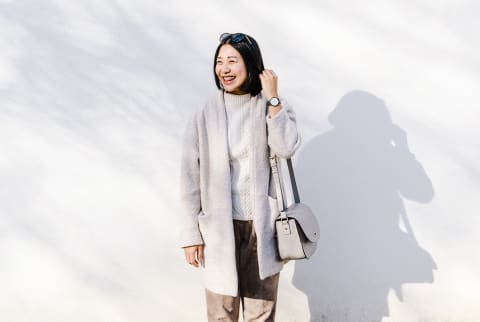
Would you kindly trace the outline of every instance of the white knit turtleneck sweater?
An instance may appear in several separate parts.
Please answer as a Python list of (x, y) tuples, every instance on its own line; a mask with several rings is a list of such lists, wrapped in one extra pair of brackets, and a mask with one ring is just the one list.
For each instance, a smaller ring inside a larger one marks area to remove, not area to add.
[(249, 145), (251, 133), (249, 125), (251, 124), (250, 119), (250, 102), (251, 94), (237, 95), (230, 94), (225, 92), (224, 96), (227, 119), (228, 147), (230, 164), (233, 219), (240, 220), (252, 220), (252, 203), (250, 191), (250, 166)]

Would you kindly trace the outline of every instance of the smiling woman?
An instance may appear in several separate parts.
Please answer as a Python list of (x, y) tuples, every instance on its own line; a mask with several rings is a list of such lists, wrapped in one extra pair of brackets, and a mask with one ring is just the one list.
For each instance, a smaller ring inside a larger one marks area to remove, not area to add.
[(187, 125), (184, 140), (181, 169), (181, 201), (183, 210), (180, 215), (181, 241), (187, 263), (196, 267), (203, 266), (208, 317), (209, 321), (238, 321), (241, 301), (244, 321), (274, 321), (279, 275), (284, 263), (278, 258), (274, 235), (274, 221), (278, 213), (277, 204), (268, 202), (275, 194), (270, 178), (269, 149), (281, 157), (291, 157), (300, 144), (295, 115), (292, 109), (285, 101), (278, 98), (277, 75), (271, 70), (265, 70), (259, 47), (254, 38), (245, 34), (222, 34), (214, 56), (214, 76), (218, 90), (193, 117)]
[(227, 92), (234, 94), (246, 94), (242, 89), (242, 85), (245, 84), (247, 77), (247, 70), (243, 59), (239, 52), (233, 47), (227, 44), (221, 47), (216, 60), (216, 65), (215, 69), (216, 75), (220, 81), (224, 90)]

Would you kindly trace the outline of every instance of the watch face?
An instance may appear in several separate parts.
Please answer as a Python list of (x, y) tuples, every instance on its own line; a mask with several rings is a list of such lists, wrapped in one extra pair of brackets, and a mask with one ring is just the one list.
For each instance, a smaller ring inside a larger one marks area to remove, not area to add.
[(275, 97), (274, 97), (270, 99), (270, 102), (269, 100), (270, 105), (274, 106), (278, 106), (280, 103), (279, 99)]

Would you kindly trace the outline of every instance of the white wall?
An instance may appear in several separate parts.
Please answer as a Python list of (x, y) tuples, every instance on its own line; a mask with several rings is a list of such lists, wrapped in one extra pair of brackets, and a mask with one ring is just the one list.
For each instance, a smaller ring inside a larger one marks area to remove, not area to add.
[[(479, 228), (478, 203), (480, 179), (478, 113), (479, 64), (478, 21), (479, 5), (472, 1), (373, 1), (369, 2), (337, 1), (188, 2), (184, 1), (62, 1), (0, 0), (0, 290), (1, 321), (118, 321), (204, 321), (204, 302), (200, 271), (187, 266), (176, 242), (179, 141), (187, 117), (215, 90), (211, 67), (219, 33), (244, 31), (259, 40), (267, 67), (277, 70), (281, 94), (293, 102), (304, 143), (295, 160), (302, 197), (318, 212), (323, 231), (320, 250), (311, 261), (288, 265), (281, 276), (278, 321), (411, 321), (480, 321), (477, 295), (480, 284)], [(340, 115), (334, 125), (328, 119), (334, 109)]]

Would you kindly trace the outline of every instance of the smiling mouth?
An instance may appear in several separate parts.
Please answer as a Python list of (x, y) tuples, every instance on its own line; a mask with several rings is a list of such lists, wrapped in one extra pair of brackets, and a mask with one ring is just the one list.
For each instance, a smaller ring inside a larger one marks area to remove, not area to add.
[(223, 83), (228, 85), (229, 84), (233, 82), (233, 80), (237, 77), (233, 76), (224, 76), (223, 75), (222, 80)]

